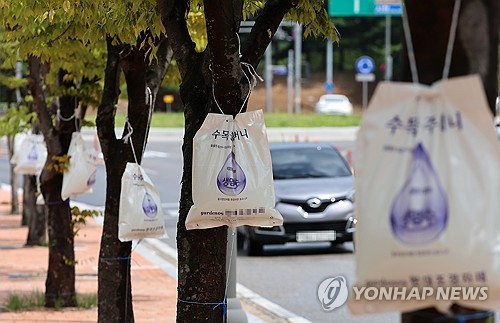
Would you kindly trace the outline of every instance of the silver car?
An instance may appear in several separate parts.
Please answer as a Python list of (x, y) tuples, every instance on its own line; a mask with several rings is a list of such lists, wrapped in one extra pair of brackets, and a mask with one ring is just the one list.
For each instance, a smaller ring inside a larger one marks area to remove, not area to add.
[(283, 244), (289, 242), (301, 242), (328, 241), (335, 244), (352, 241), (356, 221), (353, 216), (354, 190), (353, 175), (347, 162), (334, 146), (324, 143), (281, 143), (270, 145), (276, 197), (276, 209), (282, 214), (284, 221), (283, 225), (272, 227), (241, 227), (239, 232), (243, 240), (243, 247), (248, 255), (262, 255), (264, 244)]

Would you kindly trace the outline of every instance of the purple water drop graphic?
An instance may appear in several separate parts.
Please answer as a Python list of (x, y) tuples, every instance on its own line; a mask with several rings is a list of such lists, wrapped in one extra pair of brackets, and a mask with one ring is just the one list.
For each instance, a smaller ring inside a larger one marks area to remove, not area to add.
[(221, 169), (217, 177), (217, 186), (222, 193), (226, 195), (233, 196), (239, 195), (244, 189), (246, 185), (246, 177), (243, 171), (236, 161), (234, 152), (231, 152), (228, 156)]
[(151, 218), (156, 218), (158, 209), (157, 205), (154, 200), (150, 194), (146, 192), (146, 193), (143, 199), (142, 206), (144, 212), (147, 217)]
[(28, 159), (28, 160), (32, 161), (36, 161), (38, 158), (38, 154), (36, 149), (36, 145), (33, 145), (30, 152), (27, 157)]
[(448, 218), (448, 202), (446, 193), (443, 189), (438, 176), (434, 169), (427, 153), (421, 143), (418, 143), (413, 153), (413, 158), (409, 176), (404, 185), (393, 201), (390, 218), (393, 233), (397, 239), (406, 244), (413, 245), (418, 245), (428, 243), (435, 240), (439, 237), (446, 227)]
[(89, 177), (87, 181), (87, 186), (90, 187), (94, 185), (96, 181), (96, 169)]

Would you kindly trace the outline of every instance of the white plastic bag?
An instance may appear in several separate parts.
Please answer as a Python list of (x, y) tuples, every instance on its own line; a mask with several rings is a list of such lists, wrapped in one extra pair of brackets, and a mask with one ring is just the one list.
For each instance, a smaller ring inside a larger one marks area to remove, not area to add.
[(356, 314), (389, 311), (408, 311), (431, 306), (444, 310), (454, 303), (475, 308), (491, 309), (500, 307), (500, 178), (500, 146), (491, 127), (491, 117), (479, 76), (469, 76), (439, 82), (432, 86), (397, 83), (380, 83), (364, 115), (355, 146), (355, 172), (356, 202), (355, 213), (358, 220), (356, 235), (356, 258), (357, 288), (372, 288), (370, 292), (356, 299), (353, 294), (349, 306)]
[(27, 135), (26, 133), (19, 133), (14, 136), (14, 146), (12, 158), (11, 157), (10, 163), (15, 165), (16, 164), (18, 163), (19, 157), (19, 152), (21, 151), (21, 147), (24, 140)]
[(193, 200), (194, 204), (189, 211), (186, 221), (186, 229), (201, 229), (227, 225), (233, 227), (242, 225), (261, 226), (272, 226), (281, 225), (283, 221), (282, 217), (275, 208), (275, 198), (271, 159), (262, 110), (237, 114), (235, 118), (229, 115), (209, 113), (194, 138), (193, 146), (193, 172), (192, 176)]
[(18, 154), (15, 169), (14, 167), (14, 172), (18, 174), (31, 175), (36, 175), (40, 174), (43, 168), (46, 161), (47, 155), (47, 150), (44, 141), (43, 135), (33, 134), (27, 134), (22, 142), (21, 147)]
[(61, 199), (66, 200), (69, 196), (85, 193), (89, 191), (95, 183), (96, 179), (96, 174), (97, 152), (92, 148), (88, 148), (80, 132), (73, 132), (67, 155), (70, 157), (68, 170), (64, 173), (61, 192)]
[(164, 225), (164, 218), (160, 200), (159, 193), (142, 167), (136, 163), (127, 163), (125, 170), (122, 177), (119, 211), (118, 236), (119, 240), (123, 242), (137, 239), (166, 237)]

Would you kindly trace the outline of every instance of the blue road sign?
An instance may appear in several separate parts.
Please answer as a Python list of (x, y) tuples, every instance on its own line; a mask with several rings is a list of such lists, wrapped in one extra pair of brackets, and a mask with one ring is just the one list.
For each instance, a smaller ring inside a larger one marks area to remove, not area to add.
[(401, 15), (402, 13), (402, 5), (400, 4), (376, 4), (375, 7), (375, 14), (379, 14), (381, 15), (385, 14), (394, 15)]
[(326, 91), (326, 92), (331, 93), (333, 90), (335, 86), (333, 82), (325, 82), (324, 87)]
[(368, 56), (362, 56), (357, 59), (355, 65), (356, 67), (356, 71), (361, 74), (369, 74), (373, 72), (375, 67), (375, 64), (372, 58)]
[(272, 70), (273, 74), (278, 75), (286, 75), (288, 74), (288, 70), (286, 66), (280, 65), (274, 65), (273, 67), (272, 65)]

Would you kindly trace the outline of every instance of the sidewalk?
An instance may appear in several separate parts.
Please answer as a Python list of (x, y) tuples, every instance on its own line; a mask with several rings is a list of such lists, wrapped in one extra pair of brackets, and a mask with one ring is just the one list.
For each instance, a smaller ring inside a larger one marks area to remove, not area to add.
[[(10, 192), (0, 189), (0, 322), (97, 322), (97, 307), (89, 310), (72, 308), (59, 310), (43, 309), (34, 311), (12, 312), (4, 312), (3, 308), (10, 294), (29, 294), (36, 291), (41, 293), (45, 292), (45, 281), (48, 262), (48, 247), (24, 247), (27, 235), (27, 227), (21, 227), (21, 216), (8, 214), (10, 210)], [(135, 251), (132, 255), (131, 269), (132, 295), (135, 321), (139, 323), (146, 322), (175, 322), (177, 293), (176, 288), (177, 282), (156, 265), (148, 261)], [(76, 271), (76, 291), (80, 294), (97, 294), (97, 275), (98, 257), (102, 226), (95, 221), (89, 221), (80, 231), (75, 239)]]

